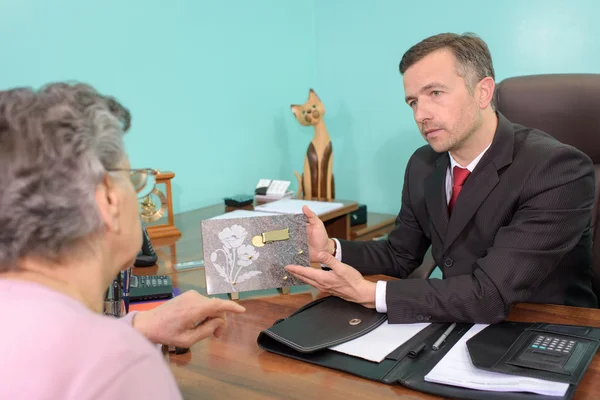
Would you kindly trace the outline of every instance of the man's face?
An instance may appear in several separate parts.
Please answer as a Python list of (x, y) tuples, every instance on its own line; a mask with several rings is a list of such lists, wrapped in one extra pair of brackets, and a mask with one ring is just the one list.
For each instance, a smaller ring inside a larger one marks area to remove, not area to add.
[(465, 79), (458, 74), (456, 57), (449, 51), (442, 49), (431, 53), (407, 69), (403, 78), (407, 104), (413, 109), (415, 120), (422, 135), (436, 152), (457, 151), (481, 125), (481, 111), (474, 95), (469, 92)]

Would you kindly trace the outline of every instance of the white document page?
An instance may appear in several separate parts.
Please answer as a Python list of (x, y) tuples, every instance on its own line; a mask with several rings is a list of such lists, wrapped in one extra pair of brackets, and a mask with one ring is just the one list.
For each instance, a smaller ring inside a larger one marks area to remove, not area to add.
[(315, 214), (320, 215), (343, 207), (343, 203), (313, 201), (293, 199), (282, 199), (255, 207), (255, 210), (267, 212), (282, 213), (297, 214), (302, 213), (302, 206), (307, 205)]
[(466, 344), (466, 341), (485, 328), (487, 324), (475, 324), (449, 351), (440, 361), (425, 377), (425, 381), (480, 390), (506, 392), (530, 392), (550, 396), (563, 396), (569, 388), (569, 384), (533, 378), (487, 371), (479, 369), (473, 366)]
[(271, 180), (267, 179), (260, 179), (258, 183), (257, 184), (256, 188), (267, 187), (271, 184)]
[(387, 355), (406, 342), (423, 329), (429, 325), (429, 323), (399, 324), (389, 324), (386, 320), (382, 325), (367, 334), (360, 337), (336, 346), (328, 348), (329, 349), (379, 363), (384, 360)]
[(259, 212), (255, 211), (245, 210), (236, 210), (229, 212), (210, 218), (211, 219), (223, 219), (244, 218), (264, 216), (271, 216), (278, 215), (275, 213)]
[(273, 180), (269, 186), (266, 193), (269, 196), (274, 195), (278, 195), (283, 196), (286, 192), (291, 183), (292, 182), (288, 181)]

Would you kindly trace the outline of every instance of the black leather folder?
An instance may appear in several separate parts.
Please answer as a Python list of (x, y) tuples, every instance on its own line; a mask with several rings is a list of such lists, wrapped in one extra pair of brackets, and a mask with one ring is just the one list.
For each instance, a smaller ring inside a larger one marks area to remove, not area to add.
[(474, 324), (457, 324), (440, 349), (434, 352), (432, 345), (448, 327), (450, 323), (432, 323), (389, 354), (382, 362), (378, 363), (334, 351), (328, 348), (351, 340), (374, 330), (387, 320), (387, 315), (332, 296), (313, 301), (286, 318), (277, 321), (269, 328), (260, 333), (257, 342), (261, 349), (284, 356), (345, 372), (368, 379), (389, 384), (399, 384), (414, 390), (449, 398), (464, 399), (570, 399), (598, 348), (600, 340), (600, 328), (552, 324), (504, 322), (490, 325), (467, 341), (467, 348), (474, 366), (481, 369), (508, 374), (526, 376), (568, 383), (569, 387), (564, 397), (554, 397), (525, 392), (498, 392), (477, 390), (425, 381), (424, 377), (447, 353)]

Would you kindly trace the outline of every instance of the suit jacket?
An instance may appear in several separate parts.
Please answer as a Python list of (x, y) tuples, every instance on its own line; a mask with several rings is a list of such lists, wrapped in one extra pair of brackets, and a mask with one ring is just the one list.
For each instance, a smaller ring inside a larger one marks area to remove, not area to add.
[(428, 145), (419, 148), (410, 158), (405, 173), (401, 208), (393, 230), (386, 241), (361, 242), (341, 241), (342, 261), (355, 267), (363, 274), (383, 274), (404, 278), (420, 265), (430, 244), (433, 257), (443, 274), (443, 279), (411, 279), (390, 281), (387, 285), (386, 298), (389, 323), (432, 322), (461, 322), (494, 323), (505, 319), (512, 304), (520, 302), (547, 303), (598, 308), (598, 301), (592, 289), (592, 241), (591, 220), (595, 189), (593, 162), (582, 152), (558, 141), (542, 131), (512, 123), (498, 112), (498, 123), (493, 142), (466, 181), (449, 217), (445, 187), (445, 179), (449, 161), (448, 153), (438, 154)]

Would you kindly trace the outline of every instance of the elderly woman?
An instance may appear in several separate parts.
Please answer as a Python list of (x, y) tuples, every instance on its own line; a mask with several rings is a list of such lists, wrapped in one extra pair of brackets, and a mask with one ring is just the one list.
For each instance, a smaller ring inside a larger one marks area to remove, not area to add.
[(1, 326), (0, 399), (173, 399), (182, 398), (171, 373), (155, 344), (161, 343), (185, 347), (211, 335), (219, 336), (223, 331), (226, 312), (243, 312), (244, 308), (233, 302), (206, 298), (193, 291), (186, 292), (152, 311), (134, 314), (118, 319), (103, 315), (104, 294), (112, 279), (122, 270), (131, 265), (142, 244), (136, 193), (145, 190), (149, 170), (132, 170), (124, 150), (123, 135), (130, 126), (130, 114), (115, 99), (103, 96), (90, 87), (82, 84), (52, 84), (38, 91), (24, 88), (0, 92), (0, 316)]

